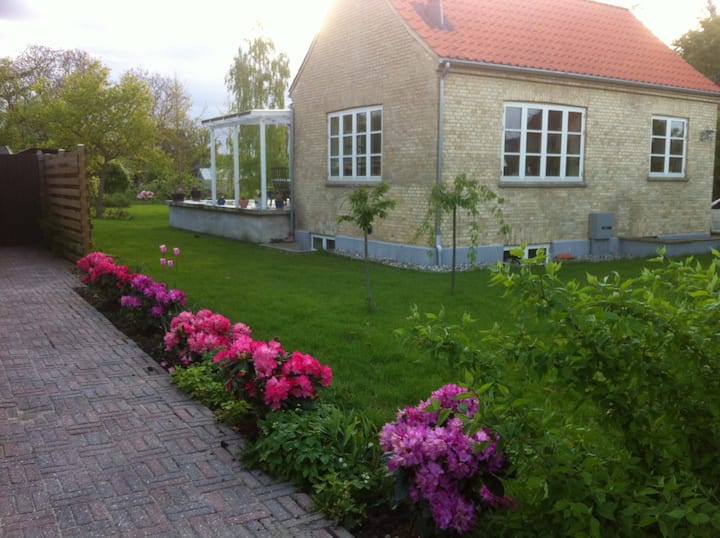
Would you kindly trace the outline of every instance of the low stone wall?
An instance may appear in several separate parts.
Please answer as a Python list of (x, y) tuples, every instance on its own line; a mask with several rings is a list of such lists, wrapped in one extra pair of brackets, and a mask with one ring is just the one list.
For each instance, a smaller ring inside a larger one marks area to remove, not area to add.
[(245, 209), (198, 202), (168, 202), (171, 226), (180, 229), (217, 236), (256, 243), (268, 243), (273, 241), (286, 239), (289, 235), (291, 230), (291, 214), (289, 210), (271, 210)]

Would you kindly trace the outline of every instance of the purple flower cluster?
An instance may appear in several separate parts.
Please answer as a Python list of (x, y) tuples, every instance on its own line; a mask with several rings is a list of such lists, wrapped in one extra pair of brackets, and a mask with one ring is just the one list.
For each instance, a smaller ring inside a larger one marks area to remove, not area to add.
[(154, 197), (154, 192), (152, 191), (146, 190), (142, 190), (137, 194), (136, 198), (140, 200), (152, 200)]
[(381, 446), (388, 455), (388, 470), (398, 475), (409, 476), (409, 497), (414, 502), (427, 501), (437, 528), (464, 533), (474, 526), (480, 509), (506, 508), (512, 505), (512, 499), (492, 492), (482, 478), (500, 474), (505, 467), (505, 455), (497, 450), (498, 435), (485, 428), (471, 434), (466, 433), (462, 417), (472, 418), (478, 411), (479, 401), (464, 388), (449, 384), (432, 393), (430, 399), (400, 411), (395, 422), (385, 424), (380, 435)]
[(154, 318), (159, 318), (167, 314), (177, 312), (186, 302), (186, 295), (182, 290), (176, 289), (168, 290), (166, 284), (154, 281), (150, 276), (139, 273), (132, 276), (130, 284), (130, 293), (121, 297), (120, 301), (122, 307), (133, 309), (146, 309)]

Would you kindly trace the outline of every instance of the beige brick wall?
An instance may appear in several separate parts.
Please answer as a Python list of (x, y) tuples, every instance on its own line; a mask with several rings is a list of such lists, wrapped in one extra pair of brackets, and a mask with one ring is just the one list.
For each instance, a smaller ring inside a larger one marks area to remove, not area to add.
[(295, 140), (294, 144), (297, 228), (323, 234), (361, 235), (348, 224), (336, 224), (337, 216), (350, 211), (346, 197), (357, 185), (328, 182), (327, 163), (327, 114), (338, 110), (375, 105), (383, 106), (383, 179), (391, 185), (389, 196), (399, 201), (389, 218), (374, 225), (373, 238), (384, 241), (408, 243), (415, 233), (418, 209), (425, 204), (436, 175), (438, 83), (437, 62), (409, 31), (385, 0), (339, 0), (334, 4), (308, 56), (291, 94), (295, 115)]
[[(698, 141), (703, 128), (715, 126), (717, 105), (706, 98), (606, 84), (484, 71), (467, 72), (453, 66), (446, 79), (443, 180), (448, 181), (463, 172), (479, 180), (506, 199), (503, 210), (512, 232), (503, 237), (494, 218), (483, 219), (481, 243), (529, 244), (587, 238), (588, 213), (598, 211), (615, 212), (615, 234), (624, 238), (709, 231), (714, 143)], [(373, 239), (398, 243), (425, 244), (425, 238), (413, 238), (426, 212), (428, 195), (435, 181), (439, 84), (438, 61), (406, 28), (385, 0), (337, 0), (329, 14), (297, 78), (291, 95), (295, 112), (295, 167), (297, 228), (321, 234), (360, 235), (347, 224), (337, 225), (337, 216), (350, 210), (345, 198), (356, 185), (341, 185), (327, 180), (327, 114), (338, 110), (375, 105), (383, 105), (383, 179), (391, 185), (390, 196), (400, 202), (387, 219), (376, 224)], [(508, 186), (500, 184), (503, 104), (508, 101), (533, 102), (586, 108), (584, 180), (582, 186)], [(684, 181), (648, 180), (651, 116), (656, 115), (688, 118), (687, 175)], [(443, 226), (443, 245), (450, 244), (450, 229), (447, 222)], [(460, 242), (467, 244), (466, 234)]]
[[(485, 72), (485, 74), (452, 72), (446, 79), (445, 178), (450, 179), (462, 171), (480, 180), (506, 200), (502, 210), (512, 231), (505, 239), (497, 233), (497, 224), (489, 220), (482, 243), (503, 242), (507, 244), (537, 244), (559, 239), (587, 239), (589, 212), (615, 212), (615, 234), (623, 238), (687, 233), (707, 233), (710, 228), (709, 203), (711, 199), (714, 143), (700, 140), (700, 131), (715, 124), (718, 105), (707, 99), (674, 93), (602, 84)], [(586, 129), (583, 186), (559, 186), (517, 187), (500, 185), (501, 165), (503, 106), (508, 101), (574, 106), (586, 108)], [(682, 180), (649, 180), (649, 158), (652, 117), (658, 115), (688, 119), (686, 178)]]

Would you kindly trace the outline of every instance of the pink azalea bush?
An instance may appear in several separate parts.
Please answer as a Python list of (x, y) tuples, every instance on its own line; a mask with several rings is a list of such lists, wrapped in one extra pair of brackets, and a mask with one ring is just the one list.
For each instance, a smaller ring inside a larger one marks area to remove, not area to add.
[(105, 305), (117, 303), (130, 284), (133, 274), (126, 265), (116, 265), (113, 258), (102, 252), (93, 252), (78, 260), (76, 264), (81, 274), (80, 279), (92, 290), (97, 301)]
[(301, 403), (313, 400), (317, 397), (319, 388), (329, 386), (332, 381), (332, 372), (329, 366), (321, 365), (316, 358), (298, 351), (286, 352), (278, 341), (254, 341), (249, 335), (241, 334), (233, 338), (231, 345), (219, 351), (214, 358), (214, 362), (220, 366), (227, 380), (226, 387), (240, 398), (254, 403), (261, 416), (270, 410), (291, 408)]
[(427, 503), (437, 528), (462, 533), (468, 532), (475, 525), (479, 514), (486, 510), (512, 507), (513, 500), (503, 495), (501, 483), (498, 478), (506, 467), (505, 455), (498, 450), (499, 435), (485, 428), (469, 434), (464, 425), (478, 413), (479, 401), (464, 388), (449, 384), (432, 393), (430, 399), (400, 411), (395, 422), (385, 424), (380, 434), (380, 443), (387, 456), (387, 469), (407, 487), (410, 500), (414, 503)]
[(140, 200), (150, 200), (154, 199), (154, 192), (149, 190), (142, 190), (137, 194), (136, 198)]
[(165, 350), (170, 356), (170, 364), (187, 366), (202, 359), (204, 355), (220, 348), (227, 348), (233, 340), (242, 336), (250, 337), (251, 330), (248, 326), (242, 323), (231, 324), (230, 319), (204, 308), (195, 314), (189, 311), (183, 311), (171, 320), (170, 327), (164, 337)]

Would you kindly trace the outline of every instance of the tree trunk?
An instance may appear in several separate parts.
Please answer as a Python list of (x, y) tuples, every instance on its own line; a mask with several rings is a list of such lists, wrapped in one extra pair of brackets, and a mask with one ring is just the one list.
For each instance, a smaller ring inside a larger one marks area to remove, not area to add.
[(368, 311), (372, 311), (373, 309), (371, 289), (370, 274), (369, 260), (368, 249), (368, 234), (366, 229), (364, 232), (364, 253), (365, 275), (366, 291)]
[(103, 165), (100, 171), (100, 175), (98, 185), (98, 189), (95, 207), (95, 218), (102, 218), (104, 210), (104, 193), (106, 172), (107, 166)]
[(451, 273), (451, 294), (454, 294), (455, 290), (456, 280), (456, 230), (457, 210), (455, 206), (453, 206), (452, 227), (452, 250)]

